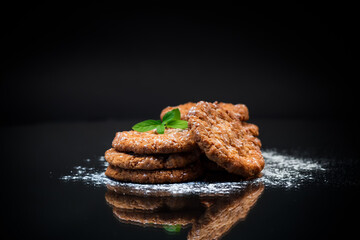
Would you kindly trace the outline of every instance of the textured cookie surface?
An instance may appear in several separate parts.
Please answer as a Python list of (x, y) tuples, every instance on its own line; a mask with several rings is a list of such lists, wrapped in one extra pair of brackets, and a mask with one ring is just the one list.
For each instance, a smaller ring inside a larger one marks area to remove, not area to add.
[[(236, 118), (242, 121), (246, 121), (249, 120), (249, 112), (247, 107), (243, 104), (237, 104), (225, 103), (221, 102), (217, 104), (224, 109), (231, 112), (235, 118)], [(178, 108), (181, 114), (181, 119), (184, 120), (188, 120), (188, 114), (191, 108), (195, 106), (197, 104), (193, 102), (190, 102), (176, 106), (170, 106), (163, 109), (160, 115), (161, 120), (165, 114), (169, 111), (174, 110), (172, 109)]]
[(125, 182), (146, 183), (167, 183), (186, 182), (194, 180), (201, 176), (203, 171), (201, 166), (199, 162), (189, 166), (185, 168), (178, 169), (164, 170), (130, 170), (117, 167), (109, 165), (105, 173), (108, 177), (116, 180)]
[(199, 151), (188, 152), (184, 153), (165, 154), (149, 155), (144, 155), (121, 152), (116, 151), (113, 147), (105, 152), (105, 158), (108, 163), (114, 166), (126, 169), (141, 170), (169, 169), (182, 168), (198, 160), (199, 160)]
[[(257, 125), (245, 122), (241, 122), (241, 126), (247, 131), (251, 134), (256, 137), (257, 136), (259, 136), (259, 129)], [(261, 145), (260, 140), (258, 143), (260, 147)]]
[(182, 152), (186, 152), (191, 151), (197, 149), (197, 145), (191, 136), (189, 130), (173, 129), (166, 129), (164, 134), (157, 134), (155, 130), (150, 131), (146, 132), (128, 131), (118, 132), (113, 140), (112, 145), (117, 151), (124, 152), (133, 152), (139, 154), (164, 154)]
[(194, 106), (189, 113), (189, 125), (193, 138), (204, 152), (208, 158), (227, 170), (228, 172), (240, 175), (246, 178), (250, 178), (258, 175), (264, 167), (264, 160), (260, 150), (259, 140), (252, 133), (242, 126), (239, 120), (217, 104), (201, 101)]
[(233, 113), (235, 118), (239, 119), (237, 120), (245, 121), (249, 120), (249, 112), (247, 106), (243, 104), (237, 104), (225, 103), (221, 102), (217, 104), (224, 109)]

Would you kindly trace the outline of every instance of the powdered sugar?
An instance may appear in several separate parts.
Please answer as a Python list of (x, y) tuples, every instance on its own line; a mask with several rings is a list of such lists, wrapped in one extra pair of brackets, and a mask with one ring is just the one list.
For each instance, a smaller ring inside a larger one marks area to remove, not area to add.
[(316, 182), (315, 177), (318, 173), (326, 170), (322, 163), (313, 159), (297, 157), (280, 153), (275, 150), (263, 150), (263, 154), (265, 161), (265, 167), (262, 172), (263, 176), (254, 180), (237, 182), (207, 182), (201, 181), (185, 183), (167, 184), (147, 184), (125, 183), (117, 182), (107, 178), (104, 174), (107, 164), (103, 156), (96, 159), (86, 159), (83, 165), (75, 166), (69, 175), (64, 176), (59, 179), (67, 182), (74, 181), (81, 182), (88, 185), (97, 186), (111, 185), (126, 188), (127, 191), (147, 193), (151, 194), (153, 192), (174, 195), (203, 194), (226, 194), (243, 188), (250, 183), (263, 183), (265, 187), (284, 188), (297, 188), (305, 184), (310, 184)]
[(266, 165), (263, 171), (264, 177), (257, 180), (263, 181), (265, 185), (269, 186), (280, 187), (298, 187), (303, 184), (307, 182), (311, 182), (314, 178), (316, 172), (323, 171), (325, 170), (324, 166), (312, 159), (300, 158), (288, 155), (281, 154), (273, 150), (271, 151), (264, 151), (263, 153), (266, 163)]

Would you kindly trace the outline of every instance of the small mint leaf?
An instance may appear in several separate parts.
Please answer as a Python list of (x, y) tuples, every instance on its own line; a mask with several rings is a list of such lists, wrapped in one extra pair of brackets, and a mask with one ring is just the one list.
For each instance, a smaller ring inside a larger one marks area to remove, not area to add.
[(179, 109), (177, 108), (175, 109), (174, 109), (170, 111), (165, 114), (162, 120), (162, 122), (166, 124), (167, 123), (170, 121), (175, 120), (180, 120), (181, 115)]
[(161, 124), (156, 127), (156, 130), (159, 135), (160, 134), (164, 134), (165, 129), (165, 125), (163, 123)]
[(188, 128), (188, 122), (183, 120), (171, 120), (173, 121), (169, 121), (166, 125), (167, 127), (172, 128), (184, 129)]
[(134, 125), (132, 128), (134, 130), (140, 132), (144, 132), (149, 131), (155, 129), (160, 125), (161, 125), (161, 121), (159, 120), (146, 120), (144, 121), (143, 121)]

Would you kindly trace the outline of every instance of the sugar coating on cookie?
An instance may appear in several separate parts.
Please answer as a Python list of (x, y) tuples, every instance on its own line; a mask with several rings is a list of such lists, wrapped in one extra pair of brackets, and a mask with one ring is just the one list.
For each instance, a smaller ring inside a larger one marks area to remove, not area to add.
[(181, 168), (186, 166), (198, 160), (200, 155), (199, 151), (188, 152), (184, 153), (164, 154), (149, 155), (139, 154), (120, 152), (113, 148), (111, 148), (105, 152), (105, 158), (108, 163), (114, 166), (126, 169), (141, 170), (169, 169), (177, 168)]
[[(247, 107), (243, 104), (236, 104), (220, 102), (219, 101), (218, 105), (231, 113), (236, 118), (241, 121), (245, 121), (249, 120), (249, 112)], [(161, 120), (165, 114), (170, 111), (176, 108), (178, 108), (181, 114), (181, 119), (184, 120), (188, 120), (189, 117), (188, 114), (191, 108), (198, 104), (193, 102), (189, 102), (187, 103), (176, 106), (169, 106), (162, 110), (162, 111), (160, 115)]]
[[(257, 125), (245, 122), (241, 122), (241, 126), (247, 131), (251, 134), (256, 137), (259, 136), (259, 129)], [(259, 146), (261, 146), (261, 142), (260, 141), (258, 142)]]
[(208, 158), (227, 170), (228, 172), (240, 175), (246, 178), (250, 178), (258, 175), (264, 167), (264, 160), (260, 150), (259, 140), (247, 129), (242, 126), (238, 119), (216, 103), (213, 103), (201, 101), (189, 111), (189, 127), (194, 140), (196, 141), (198, 145), (205, 153)]
[(194, 180), (201, 176), (203, 171), (200, 162), (192, 164), (187, 167), (178, 169), (158, 170), (132, 170), (120, 168), (115, 166), (109, 165), (106, 170), (105, 175), (116, 180), (125, 182), (148, 183), (154, 184), (155, 183), (170, 183), (185, 182)]
[(166, 129), (164, 134), (157, 134), (156, 130), (152, 130), (147, 132), (127, 131), (120, 132), (116, 133), (116, 135), (112, 143), (113, 148), (121, 152), (133, 152), (139, 154), (163, 154), (183, 152), (193, 151), (193, 150), (197, 149), (197, 145), (187, 129), (184, 130), (180, 129)]
[(219, 102), (218, 105), (224, 109), (234, 114), (234, 117), (241, 121), (245, 121), (249, 120), (249, 112), (247, 106), (243, 104), (233, 104), (229, 103)]

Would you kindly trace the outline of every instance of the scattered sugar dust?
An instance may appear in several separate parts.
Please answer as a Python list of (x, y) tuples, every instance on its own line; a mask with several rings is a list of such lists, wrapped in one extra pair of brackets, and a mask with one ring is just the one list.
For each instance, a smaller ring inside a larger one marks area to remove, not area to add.
[[(106, 177), (104, 173), (108, 164), (102, 156), (96, 159), (86, 159), (83, 164), (79, 166), (75, 166), (69, 175), (63, 176), (59, 179), (68, 182), (74, 181), (83, 183), (87, 185), (96, 186), (102, 186), (109, 185), (132, 189), (135, 191), (140, 191), (144, 193), (159, 192), (164, 192), (173, 195), (202, 194), (226, 194), (243, 188), (252, 183), (259, 183), (263, 184), (267, 187), (291, 189), (298, 188), (303, 185), (313, 183), (318, 181), (317, 176), (322, 176), (326, 169), (326, 163), (312, 159), (293, 156), (281, 153), (275, 150), (264, 150), (263, 155), (265, 159), (265, 167), (262, 172), (263, 176), (254, 180), (239, 182), (203, 182), (201, 181), (195, 182), (168, 184), (148, 184), (122, 183), (114, 181)], [(326, 179), (322, 179), (319, 181), (326, 181)]]

